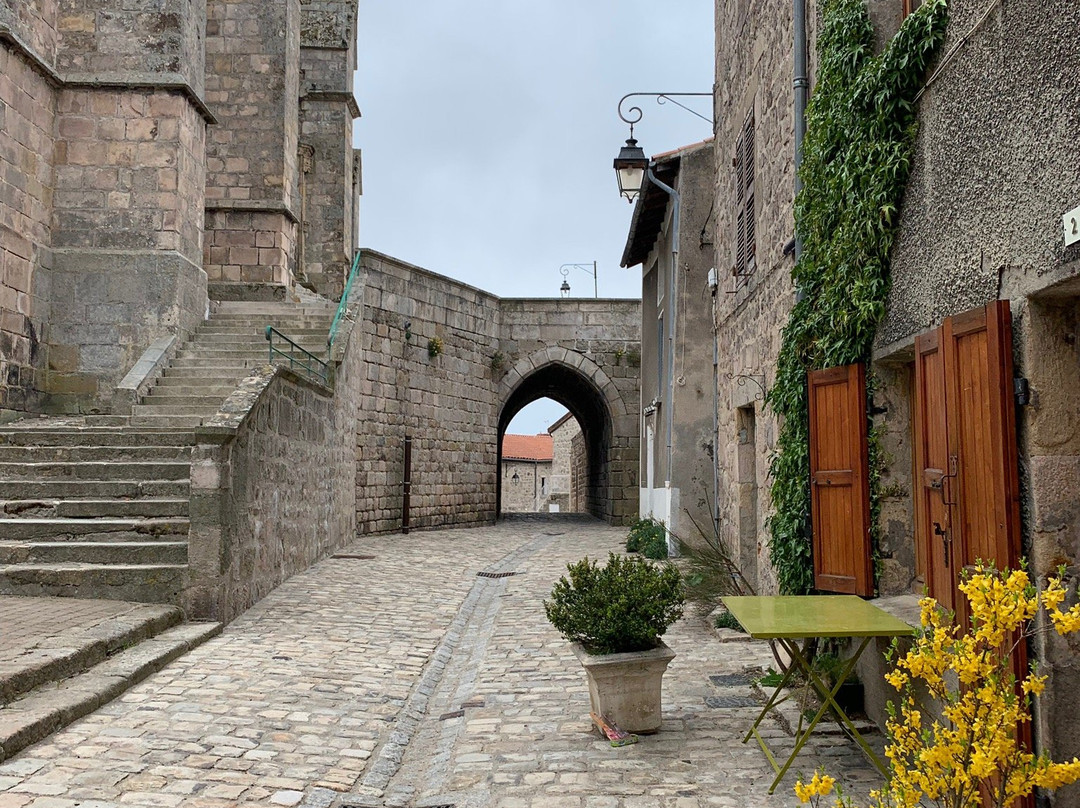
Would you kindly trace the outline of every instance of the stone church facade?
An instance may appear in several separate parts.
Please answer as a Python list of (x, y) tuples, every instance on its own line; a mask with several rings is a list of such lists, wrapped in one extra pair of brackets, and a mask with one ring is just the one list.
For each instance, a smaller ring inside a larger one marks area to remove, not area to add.
[(340, 293), (355, 246), (359, 159), (351, 144), (352, 121), (359, 115), (350, 85), (355, 67), (356, 7), (352, 0), (196, 1), (1, 0), (0, 13), (0, 413), (105, 411), (113, 387), (154, 340), (168, 335), (186, 338), (206, 316), (209, 298), (283, 298), (296, 280), (330, 297)]

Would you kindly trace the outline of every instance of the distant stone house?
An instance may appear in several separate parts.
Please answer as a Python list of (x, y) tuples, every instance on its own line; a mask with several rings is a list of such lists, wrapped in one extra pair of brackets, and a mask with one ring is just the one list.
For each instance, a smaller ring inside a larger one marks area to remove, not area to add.
[(552, 438), (552, 464), (549, 491), (549, 505), (556, 505), (561, 512), (584, 512), (584, 501), (575, 499), (574, 490), (575, 446), (584, 453), (584, 445), (580, 440), (575, 444), (575, 438), (581, 435), (581, 428), (573, 414), (568, 412), (548, 428), (548, 432)]
[[(642, 301), (641, 393), (640, 420), (639, 515), (664, 522), (674, 534), (691, 541), (699, 538), (699, 528), (713, 535), (715, 492), (714, 458), (716, 389), (712, 319), (714, 288), (709, 285), (714, 252), (711, 241), (701, 236), (712, 228), (713, 148), (711, 140), (653, 157), (655, 176), (679, 194), (678, 243), (674, 243), (676, 206), (670, 195), (653, 183), (646, 183), (636, 203), (622, 259), (622, 267), (641, 267)], [(678, 268), (673, 271), (672, 260), (678, 260)]]
[[(812, 520), (816, 566), (815, 589), (886, 595), (928, 592), (949, 606), (962, 607), (956, 588), (959, 572), (979, 557), (1006, 567), (1025, 557), (1040, 579), (1063, 563), (1073, 579), (1080, 573), (1080, 299), (1080, 245), (1070, 235), (1070, 213), (1080, 207), (1080, 162), (1075, 158), (1080, 111), (1074, 97), (1080, 53), (1080, 26), (1058, 24), (1075, 10), (1072, 0), (1011, 0), (1003, 5), (979, 0), (950, 0), (947, 38), (917, 102), (919, 129), (890, 260), (891, 288), (868, 368), (827, 370), (808, 379), (814, 416), (809, 423), (810, 441), (830, 440), (843, 421), (881, 435), (880, 542), (871, 548), (867, 527), (855, 545), (841, 544), (828, 513), (852, 520), (854, 500), (825, 508), (817, 491), (835, 479), (811, 457)], [(715, 263), (731, 294), (716, 295), (719, 366), (718, 458), (723, 535), (759, 592), (776, 592), (777, 580), (768, 545), (770, 464), (781, 425), (775, 414), (741, 378), (774, 384), (783, 327), (795, 303), (794, 262), (795, 125), (793, 79), (796, 29), (788, 0), (716, 0)], [(1080, 754), (1080, 735), (1073, 726), (1080, 692), (1075, 651), (1064, 641), (1047, 635), (1029, 649), (1050, 682), (1037, 707), (1035, 743), (1061, 760)], [(905, 0), (867, 0), (878, 49), (885, 46), (915, 4)], [(818, 4), (811, 0), (805, 19), (811, 94), (815, 83)], [(868, 372), (876, 380), (873, 395), (840, 393)], [(870, 470), (857, 446), (848, 471), (856, 481)], [(1068, 788), (1046, 804), (1080, 806), (1080, 795)], [(842, 399), (867, 410), (848, 419), (836, 408)]]
[(503, 512), (536, 512), (547, 509), (552, 477), (553, 442), (551, 434), (524, 435), (504, 434), (501, 448), (502, 468), (500, 483), (502, 491), (501, 503)]

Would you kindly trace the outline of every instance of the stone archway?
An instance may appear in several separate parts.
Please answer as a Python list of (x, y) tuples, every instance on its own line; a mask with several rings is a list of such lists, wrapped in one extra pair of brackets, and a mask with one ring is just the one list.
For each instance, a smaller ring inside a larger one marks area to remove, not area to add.
[[(520, 358), (500, 381), (498, 397), (499, 405), (498, 434), (499, 446), (510, 420), (527, 404), (542, 398), (550, 398), (565, 406), (578, 421), (585, 441), (586, 461), (586, 509), (590, 514), (615, 524), (625, 523), (636, 511), (636, 449), (629, 451), (636, 436), (624, 435), (628, 422), (637, 422), (614, 382), (600, 366), (581, 353), (561, 347), (547, 347)], [(502, 508), (497, 489), (497, 511)]]

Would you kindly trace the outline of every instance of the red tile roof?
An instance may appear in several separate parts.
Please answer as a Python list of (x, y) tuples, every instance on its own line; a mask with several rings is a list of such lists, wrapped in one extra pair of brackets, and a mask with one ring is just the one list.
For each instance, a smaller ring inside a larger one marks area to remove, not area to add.
[(550, 462), (553, 458), (553, 441), (550, 434), (527, 435), (508, 434), (503, 435), (502, 448), (502, 459), (507, 460), (524, 460), (534, 462)]

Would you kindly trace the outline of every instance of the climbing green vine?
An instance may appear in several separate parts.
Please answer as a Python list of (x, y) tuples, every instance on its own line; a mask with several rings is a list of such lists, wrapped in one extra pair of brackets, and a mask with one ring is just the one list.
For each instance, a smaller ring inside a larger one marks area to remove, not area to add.
[[(795, 204), (796, 227), (803, 249), (792, 276), (803, 293), (784, 329), (775, 385), (769, 391), (768, 402), (783, 421), (771, 467), (774, 514), (769, 523), (771, 557), (782, 593), (807, 593), (813, 582), (809, 520), (810, 512), (807, 371), (868, 360), (876, 327), (883, 317), (888, 286), (888, 257), (894, 234), (898, 209), (908, 175), (916, 121), (915, 100), (929, 64), (943, 41), (947, 19), (946, 0), (928, 0), (909, 16), (883, 52), (874, 56), (874, 32), (863, 0), (825, 0), (818, 44), (818, 82), (807, 111), (807, 129), (800, 172), (803, 185)], [(878, 514), (876, 486), (871, 489), (873, 515)], [(877, 455), (876, 440), (870, 450)]]

